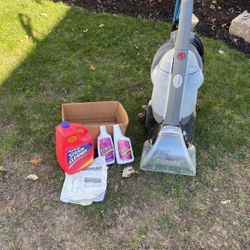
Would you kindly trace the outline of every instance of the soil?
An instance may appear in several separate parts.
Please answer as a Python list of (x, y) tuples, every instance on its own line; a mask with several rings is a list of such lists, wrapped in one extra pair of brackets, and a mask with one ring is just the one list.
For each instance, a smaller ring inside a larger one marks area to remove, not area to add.
[[(232, 36), (229, 33), (229, 27), (233, 19), (245, 10), (250, 11), (250, 1), (244, 0), (196, 0), (194, 4), (194, 14), (198, 17), (200, 21), (196, 27), (196, 31), (202, 35), (223, 40), (229, 45), (250, 56), (250, 44), (241, 38)], [(127, 0), (129, 1), (119, 0), (62, 0), (62, 1), (75, 6), (83, 7), (96, 12), (107, 12), (117, 14), (121, 14), (138, 17), (150, 18), (156, 20), (165, 20), (170, 21), (172, 18), (173, 9), (175, 4), (175, 0)], [(53, 0), (57, 2), (61, 0)]]

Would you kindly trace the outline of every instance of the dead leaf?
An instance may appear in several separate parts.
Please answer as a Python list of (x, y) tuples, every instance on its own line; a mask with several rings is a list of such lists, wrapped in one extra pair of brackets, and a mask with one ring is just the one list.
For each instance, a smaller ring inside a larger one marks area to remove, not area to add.
[(219, 50), (220, 55), (221, 54), (224, 54), (224, 51), (223, 50)]
[(117, 192), (119, 188), (119, 185), (117, 183), (114, 188), (114, 191)]
[(128, 166), (123, 169), (122, 177), (127, 178), (128, 178), (133, 174), (138, 173), (138, 172), (134, 170), (132, 166)]
[(42, 162), (42, 158), (38, 157), (39, 156), (34, 156), (30, 161), (31, 164), (36, 166), (40, 164)]
[(211, 4), (210, 7), (210, 9), (215, 10), (215, 5)]
[(91, 70), (94, 71), (96, 70), (96, 65), (92, 64), (90, 67)]
[(3, 167), (5, 166), (0, 165), (0, 172), (7, 172), (7, 170)]
[(225, 201), (221, 201), (221, 204), (225, 205), (226, 204), (230, 204), (231, 202), (231, 200), (223, 200)]
[(99, 25), (99, 28), (101, 28), (105, 26), (103, 23)]
[(24, 179), (29, 180), (33, 180), (34, 181), (39, 179), (39, 177), (38, 176), (34, 174), (31, 174), (29, 175)]
[(140, 119), (144, 119), (146, 116), (146, 112), (140, 112), (142, 113), (138, 113), (138, 118)]
[(88, 29), (85, 29), (81, 32), (85, 33), (88, 32)]

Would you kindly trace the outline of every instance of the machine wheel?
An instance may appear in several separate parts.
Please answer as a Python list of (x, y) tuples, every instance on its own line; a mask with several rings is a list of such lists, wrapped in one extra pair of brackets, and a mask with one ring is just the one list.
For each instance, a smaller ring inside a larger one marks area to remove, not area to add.
[(160, 128), (161, 125), (156, 121), (153, 115), (152, 106), (150, 105), (148, 105), (147, 109), (146, 118), (146, 122), (147, 136), (148, 140), (152, 140), (152, 143), (154, 143), (158, 135)]
[(202, 41), (200, 39), (196, 33), (194, 39), (192, 42), (192, 43), (195, 47), (197, 50), (199, 54), (202, 59), (202, 61), (203, 65), (205, 61), (204, 48)]
[(189, 144), (193, 144), (195, 131), (195, 124), (196, 112), (194, 111), (190, 117), (189, 121), (186, 124), (182, 125), (181, 126), (183, 133), (185, 130), (185, 136), (184, 136), (186, 144), (187, 144), (188, 147)]

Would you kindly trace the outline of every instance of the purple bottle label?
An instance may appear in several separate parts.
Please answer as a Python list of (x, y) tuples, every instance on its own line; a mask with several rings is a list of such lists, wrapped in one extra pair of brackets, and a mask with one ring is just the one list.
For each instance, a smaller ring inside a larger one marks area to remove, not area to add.
[(125, 140), (118, 140), (118, 150), (120, 159), (125, 160), (131, 160), (132, 158), (132, 153), (129, 141)]
[(112, 145), (111, 139), (109, 138), (104, 138), (102, 139), (101, 139), (99, 143), (100, 143), (100, 154), (101, 156), (105, 156), (105, 159), (107, 163), (115, 161), (114, 160), (114, 149)]

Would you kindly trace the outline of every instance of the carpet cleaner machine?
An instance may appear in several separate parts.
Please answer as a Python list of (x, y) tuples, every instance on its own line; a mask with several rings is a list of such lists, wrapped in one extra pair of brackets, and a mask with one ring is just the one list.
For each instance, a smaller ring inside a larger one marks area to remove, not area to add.
[(169, 41), (161, 46), (155, 55), (151, 67), (151, 78), (153, 85), (153, 90), (151, 99), (148, 104), (146, 112), (147, 141), (144, 143), (140, 166), (142, 170), (172, 173), (194, 176), (196, 173), (196, 149), (193, 144), (195, 127), (196, 107), (198, 89), (203, 82), (203, 75), (204, 51), (202, 43), (198, 36), (194, 33), (192, 25), (193, 0), (177, 0), (175, 8), (171, 35)]

